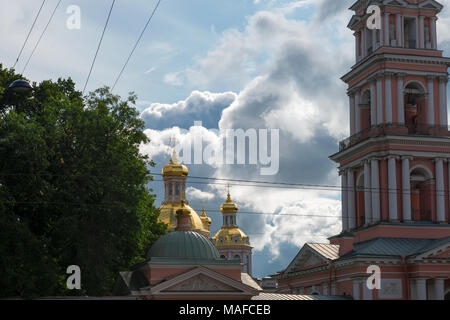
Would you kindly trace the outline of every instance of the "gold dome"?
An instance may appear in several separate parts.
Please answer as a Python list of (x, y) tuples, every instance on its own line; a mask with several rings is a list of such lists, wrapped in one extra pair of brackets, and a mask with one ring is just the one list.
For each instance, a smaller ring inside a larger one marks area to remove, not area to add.
[(226, 202), (222, 205), (220, 210), (221, 210), (222, 213), (227, 212), (237, 212), (238, 210), (238, 206), (234, 203), (233, 202), (231, 198), (230, 193), (228, 193)]
[(195, 210), (187, 204), (182, 208), (182, 202), (178, 203), (166, 203), (161, 206), (160, 210), (160, 214), (158, 220), (168, 225), (168, 231), (174, 231), (177, 226), (177, 220), (176, 215), (178, 210), (183, 209), (183, 213), (187, 214), (187, 211), (189, 211), (193, 230), (198, 232), (208, 237), (209, 237), (210, 231), (206, 228), (205, 228), (202, 220)]
[(165, 166), (162, 170), (162, 173), (163, 177), (173, 176), (176, 177), (185, 177), (188, 175), (189, 171), (187, 167), (181, 164), (178, 158), (175, 150), (174, 150), (169, 164)]
[(243, 231), (236, 227), (234, 228), (221, 228), (213, 238), (213, 241), (216, 247), (237, 246), (250, 246), (249, 238)]
[(210, 226), (212, 222), (212, 219), (206, 215), (206, 212), (204, 208), (202, 208), (202, 212), (201, 217), (200, 217), (203, 223), (204, 227), (209, 229)]

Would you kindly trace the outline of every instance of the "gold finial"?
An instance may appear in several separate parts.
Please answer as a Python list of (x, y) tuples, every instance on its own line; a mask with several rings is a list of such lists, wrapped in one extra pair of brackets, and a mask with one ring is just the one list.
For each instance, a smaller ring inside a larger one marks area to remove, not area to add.
[(227, 202), (231, 202), (232, 201), (231, 199), (230, 190), (231, 186), (228, 182), (227, 187)]
[(204, 208), (205, 202), (204, 200), (201, 201), (202, 207), (202, 212), (201, 216), (204, 217), (206, 217), (205, 206)]
[(173, 150), (172, 155), (170, 161), (171, 164), (180, 164), (180, 163), (175, 147), (178, 141), (177, 138), (173, 137), (172, 136), (169, 140), (169, 143)]

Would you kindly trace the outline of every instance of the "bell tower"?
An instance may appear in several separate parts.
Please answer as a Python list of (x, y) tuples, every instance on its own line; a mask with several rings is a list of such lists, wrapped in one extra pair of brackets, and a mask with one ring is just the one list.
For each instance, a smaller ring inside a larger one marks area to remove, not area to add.
[[(350, 125), (350, 137), (340, 143), (340, 151), (329, 158), (339, 164), (342, 187), (342, 210), (343, 232), (385, 222), (401, 225), (412, 224), (447, 224), (449, 220), (450, 196), (449, 192), (450, 170), (450, 133), (448, 129), (447, 96), (448, 69), (450, 61), (438, 47), (436, 25), (443, 6), (434, 0), (359, 0), (351, 8), (355, 13), (348, 26), (355, 34), (355, 65), (342, 79), (348, 86)], [(368, 20), (378, 11), (368, 12), (369, 5), (376, 5), (379, 10), (380, 29), (373, 29)]]

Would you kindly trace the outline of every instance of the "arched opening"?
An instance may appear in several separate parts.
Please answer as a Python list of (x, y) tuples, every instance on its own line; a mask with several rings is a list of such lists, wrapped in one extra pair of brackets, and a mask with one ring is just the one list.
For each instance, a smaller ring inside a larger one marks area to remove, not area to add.
[(221, 259), (226, 260), (226, 256), (225, 255), (221, 255), (220, 258)]
[(361, 102), (359, 106), (360, 108), (360, 117), (361, 131), (365, 130), (371, 127), (371, 93), (369, 89), (368, 89), (363, 92), (363, 93), (361, 97)]
[(424, 88), (420, 83), (416, 82), (409, 82), (406, 86), (404, 90), (405, 94), (405, 106), (404, 110), (405, 114), (405, 124), (408, 129), (408, 133), (412, 134), (416, 134), (425, 133), (426, 126), (427, 122), (427, 113), (425, 100), (426, 92)]
[(356, 185), (356, 200), (357, 204), (356, 217), (356, 227), (360, 227), (364, 225), (365, 223), (365, 198), (364, 179), (364, 175), (363, 173), (358, 177)]
[(434, 185), (434, 181), (432, 175), (426, 168), (422, 167), (414, 167), (411, 172), (411, 209), (412, 217), (413, 221), (432, 221), (432, 202), (433, 200), (432, 193)]
[(234, 260), (238, 260), (241, 261), (241, 257), (240, 256), (236, 254), (234, 257)]

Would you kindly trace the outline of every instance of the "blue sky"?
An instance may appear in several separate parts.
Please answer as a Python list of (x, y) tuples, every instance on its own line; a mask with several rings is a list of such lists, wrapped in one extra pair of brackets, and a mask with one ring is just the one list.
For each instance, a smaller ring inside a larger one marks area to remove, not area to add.
[[(215, 144), (220, 136), (214, 129), (252, 129), (271, 128), (280, 130), (280, 170), (276, 176), (261, 176), (258, 165), (189, 165), (190, 175), (195, 176), (316, 184), (340, 185), (337, 168), (327, 157), (338, 150), (338, 141), (348, 135), (348, 100), (345, 86), (339, 78), (349, 70), (354, 61), (353, 35), (346, 27), (352, 13), (348, 9), (352, 0), (258, 0), (163, 0), (157, 12), (116, 89), (115, 93), (125, 96), (132, 90), (138, 95), (137, 107), (142, 113), (151, 143), (141, 148), (142, 152), (150, 155), (157, 164), (154, 172), (158, 173), (169, 160), (169, 138), (174, 137), (184, 142), (199, 132), (206, 142)], [(270, 215), (238, 214), (238, 224), (250, 236), (254, 251), (254, 275), (260, 277), (284, 269), (306, 241), (323, 242), (328, 237), (340, 232), (340, 193), (328, 190), (279, 189), (233, 186), (231, 192), (242, 212), (274, 213)], [(25, 74), (32, 81), (71, 76), (82, 90), (111, 2), (107, 0), (64, 0)], [(88, 90), (113, 83), (157, 0), (117, 0), (89, 85)], [(13, 64), (41, 2), (37, 0), (0, 0), (0, 37), (3, 44), (0, 49), (0, 62), (9, 67)], [(194, 208), (201, 209), (200, 201), (205, 200), (208, 213), (214, 221), (210, 229), (215, 233), (220, 227), (222, 219), (218, 210), (226, 195), (225, 186), (196, 184), (191, 181), (187, 196)], [(17, 67), (20, 71), (57, 1), (48, 1)], [(448, 52), (450, 41), (448, 9), (444, 10), (438, 22), (439, 46)], [(68, 5), (79, 5), (81, 9), (81, 30), (68, 30), (66, 26)], [(158, 206), (162, 195), (162, 182), (156, 181), (149, 186), (156, 192)], [(194, 121), (203, 121), (203, 127), (194, 126)], [(442, 0), (443, 5), (450, 5), (449, 0)]]

